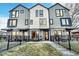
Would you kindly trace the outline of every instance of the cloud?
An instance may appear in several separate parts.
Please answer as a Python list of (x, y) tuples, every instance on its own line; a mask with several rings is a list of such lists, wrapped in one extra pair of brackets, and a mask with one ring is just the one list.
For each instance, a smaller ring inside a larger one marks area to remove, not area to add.
[(0, 17), (0, 29), (6, 28), (7, 26), (8, 17)]

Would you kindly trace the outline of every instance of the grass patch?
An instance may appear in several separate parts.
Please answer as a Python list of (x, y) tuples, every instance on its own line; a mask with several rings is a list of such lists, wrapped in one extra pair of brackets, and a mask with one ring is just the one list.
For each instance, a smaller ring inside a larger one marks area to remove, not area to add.
[(5, 56), (3, 55), (12, 56), (61, 56), (62, 54), (62, 53), (58, 51), (49, 44), (47, 43), (26, 43), (22, 45), (9, 50), (4, 52), (0, 53), (0, 55)]

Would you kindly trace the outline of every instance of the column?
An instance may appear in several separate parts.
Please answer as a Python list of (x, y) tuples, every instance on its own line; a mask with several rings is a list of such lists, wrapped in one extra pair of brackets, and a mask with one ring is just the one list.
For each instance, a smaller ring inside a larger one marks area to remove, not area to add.
[(51, 41), (50, 38), (50, 32), (51, 32), (49, 28), (49, 41)]

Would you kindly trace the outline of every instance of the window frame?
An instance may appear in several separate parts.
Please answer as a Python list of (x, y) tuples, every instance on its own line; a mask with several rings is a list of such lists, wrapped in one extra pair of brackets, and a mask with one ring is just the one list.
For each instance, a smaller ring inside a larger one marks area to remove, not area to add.
[[(17, 19), (10, 19), (8, 20), (8, 27), (16, 27), (17, 26)], [(15, 26), (13, 25), (13, 20), (16, 20), (16, 23)], [(10, 23), (10, 21), (12, 22)], [(11, 24), (11, 25), (10, 25)]]
[[(53, 19), (50, 19), (50, 25), (53, 25)], [(52, 24), (51, 22), (52, 20)]]
[[(29, 25), (28, 24), (28, 19), (25, 19), (25, 25)], [(27, 20), (27, 24), (26, 23)]]
[(38, 17), (39, 17), (39, 10), (35, 10), (35, 16)]
[[(55, 13), (56, 17), (63, 17), (64, 16), (64, 12), (66, 12), (66, 10), (64, 9), (59, 9), (55, 9)], [(59, 11), (59, 16), (57, 16), (57, 10)], [(62, 16), (61, 14), (61, 10), (62, 10)]]
[(20, 13), (23, 14), (24, 12), (24, 10), (20, 10)]
[(35, 10), (35, 16), (38, 17), (43, 17), (44, 13), (43, 15), (43, 10)]
[[(15, 10), (14, 9), (11, 13), (11, 19), (12, 18), (18, 18), (19, 16), (19, 10)], [(12, 12), (14, 12), (15, 11), (15, 13), (14, 17), (12, 17), (13, 16)], [(16, 15), (18, 11), (18, 16), (16, 16)]]
[(39, 17), (43, 17), (43, 10), (39, 10)]
[[(72, 26), (71, 18), (64, 18), (60, 18), (61, 26), (68, 26)], [(62, 19), (65, 19), (65, 23), (67, 24), (64, 25), (62, 23)], [(67, 19), (69, 24), (68, 25), (66, 20)]]

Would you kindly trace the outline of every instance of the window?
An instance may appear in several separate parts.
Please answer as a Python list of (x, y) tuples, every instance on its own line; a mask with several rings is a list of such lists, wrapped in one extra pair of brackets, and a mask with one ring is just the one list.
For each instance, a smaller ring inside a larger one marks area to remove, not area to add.
[(19, 17), (19, 11), (17, 10), (18, 11), (13, 11), (12, 10), (11, 17)]
[(12, 26), (16, 26), (16, 20), (13, 20)]
[(28, 19), (25, 19), (25, 25), (28, 25)]
[(43, 17), (43, 10), (36, 10), (36, 17)]
[(65, 10), (63, 9), (56, 9), (56, 16), (59, 17), (64, 16), (64, 14)]
[(50, 23), (52, 26), (53, 22), (53, 19), (50, 19)]
[(38, 10), (36, 10), (36, 17), (38, 17)]
[(71, 25), (71, 19), (69, 18), (63, 18), (59, 19), (61, 20), (61, 25), (63, 26), (67, 26)]
[(30, 24), (33, 25), (33, 20), (30, 20)]
[(15, 19), (9, 19), (9, 26), (16, 26), (17, 24), (17, 20)]
[(40, 23), (39, 21), (41, 27), (42, 24), (43, 25), (47, 25), (47, 21), (46, 18), (40, 18)]
[(43, 10), (39, 10), (39, 16), (42, 17), (43, 17)]
[(24, 10), (20, 10), (20, 13), (24, 13)]
[(54, 33), (56, 35), (61, 35), (62, 33), (62, 31), (60, 30), (55, 30)]

